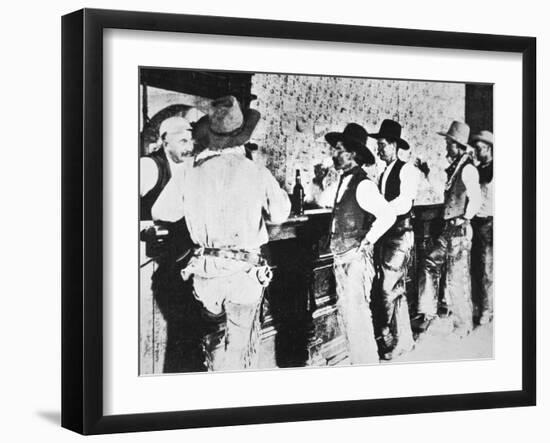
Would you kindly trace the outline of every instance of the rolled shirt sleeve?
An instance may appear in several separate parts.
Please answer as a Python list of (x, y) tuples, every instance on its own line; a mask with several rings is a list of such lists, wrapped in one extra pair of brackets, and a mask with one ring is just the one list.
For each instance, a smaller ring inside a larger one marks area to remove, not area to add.
[(479, 181), (479, 172), (473, 165), (469, 164), (462, 169), (462, 179), (465, 185), (468, 201), (464, 217), (467, 219), (471, 219), (479, 212), (481, 205), (481, 191)]
[(275, 178), (267, 169), (262, 167), (261, 171), (262, 181), (265, 188), (265, 201), (263, 207), (270, 221), (277, 224), (284, 222), (289, 216), (291, 207), (290, 200), (287, 193), (279, 185)]
[(358, 203), (362, 209), (374, 215), (376, 218), (365, 238), (370, 244), (374, 244), (394, 223), (396, 219), (395, 212), (391, 205), (387, 202), (378, 189), (375, 183), (370, 180), (363, 180), (358, 186), (356, 192), (356, 198)]

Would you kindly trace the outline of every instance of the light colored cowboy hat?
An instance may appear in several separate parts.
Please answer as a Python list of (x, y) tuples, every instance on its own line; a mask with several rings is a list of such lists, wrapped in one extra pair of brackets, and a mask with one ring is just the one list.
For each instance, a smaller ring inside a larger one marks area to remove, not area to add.
[(260, 118), (259, 110), (249, 109), (243, 113), (237, 99), (233, 96), (225, 96), (212, 101), (208, 110), (208, 114), (204, 116), (197, 122), (193, 126), (193, 137), (196, 142), (206, 148), (216, 150), (238, 146), (242, 145), (249, 140)]
[(491, 145), (492, 147), (494, 143), (494, 138), (493, 133), (487, 130), (483, 130), (480, 132), (471, 137), (473, 142), (477, 141), (481, 141)]
[(468, 141), (470, 132), (470, 127), (466, 123), (458, 121), (453, 121), (450, 126), (448, 132), (437, 132), (437, 134), (445, 137), (466, 148), (472, 148), (468, 145)]

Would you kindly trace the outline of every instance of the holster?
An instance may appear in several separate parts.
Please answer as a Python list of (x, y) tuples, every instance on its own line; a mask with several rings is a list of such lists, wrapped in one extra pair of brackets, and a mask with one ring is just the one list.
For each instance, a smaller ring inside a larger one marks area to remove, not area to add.
[(265, 258), (258, 252), (239, 249), (219, 248), (200, 247), (200, 248), (195, 249), (194, 255), (199, 256), (203, 255), (244, 262), (250, 264), (250, 268), (247, 272), (249, 276), (258, 280), (259, 284), (266, 288), (269, 285), (273, 277), (273, 273)]

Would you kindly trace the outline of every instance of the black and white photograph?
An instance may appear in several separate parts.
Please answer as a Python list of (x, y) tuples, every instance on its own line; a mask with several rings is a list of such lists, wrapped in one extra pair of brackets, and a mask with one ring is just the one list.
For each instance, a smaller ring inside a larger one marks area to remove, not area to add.
[(139, 376), (175, 373), (265, 370), (363, 365), (421, 364), (495, 358), (493, 324), (498, 320), (498, 298), (493, 289), (493, 212), (494, 178), (493, 84), (415, 79), (325, 76), (296, 73), (253, 72), (140, 66), (137, 84), (139, 124), (136, 152), (139, 168), (139, 284)]
[(550, 114), (550, 28), (544, 2), (484, 2), (469, 0), (447, 4), (434, 0), (371, 2), (226, 1), (188, 2), (129, 0), (5, 2), (2, 31), (2, 117), (5, 139), (2, 165), (3, 339), (0, 441), (74, 443), (88, 437), (95, 442), (320, 443), (342, 441), (472, 443), (542, 442), (549, 433), (550, 385), (543, 376), (550, 370), (550, 324), (544, 316), (550, 308), (550, 253), (550, 160), (547, 125)]

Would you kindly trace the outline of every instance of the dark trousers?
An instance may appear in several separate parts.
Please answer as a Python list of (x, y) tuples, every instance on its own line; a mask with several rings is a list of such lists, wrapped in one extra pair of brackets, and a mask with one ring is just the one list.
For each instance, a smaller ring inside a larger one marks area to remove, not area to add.
[(405, 283), (409, 261), (411, 257), (411, 252), (414, 245), (414, 232), (410, 229), (405, 230), (391, 230), (382, 237), (377, 245), (380, 276), (379, 286), (380, 290), (380, 300), (376, 304), (382, 311), (379, 316), (382, 328), (388, 328), (394, 338), (394, 350), (406, 351), (410, 350), (414, 343), (411, 327), (407, 300)]
[(166, 323), (165, 357), (163, 371), (165, 373), (206, 371), (203, 339), (210, 326), (205, 322), (201, 313), (202, 308), (199, 302), (195, 299), (191, 282), (186, 282), (182, 280), (179, 267), (173, 262), (161, 262), (152, 277), (152, 289), (154, 299)]
[(470, 258), (472, 241), (472, 229), (469, 220), (458, 226), (454, 226), (451, 222), (446, 221), (442, 233), (436, 240), (432, 249), (423, 262), (419, 271), (419, 301), (418, 312), (430, 316), (437, 316), (439, 284), (444, 268), (446, 269), (443, 280), (445, 301), (453, 316), (454, 326), (468, 332), (473, 329), (473, 312), (471, 294)]
[(493, 310), (493, 217), (487, 217), (485, 218), (475, 217), (472, 221), (473, 233), (472, 256), (472, 274), (476, 290), (479, 309), (479, 315), (492, 316)]

